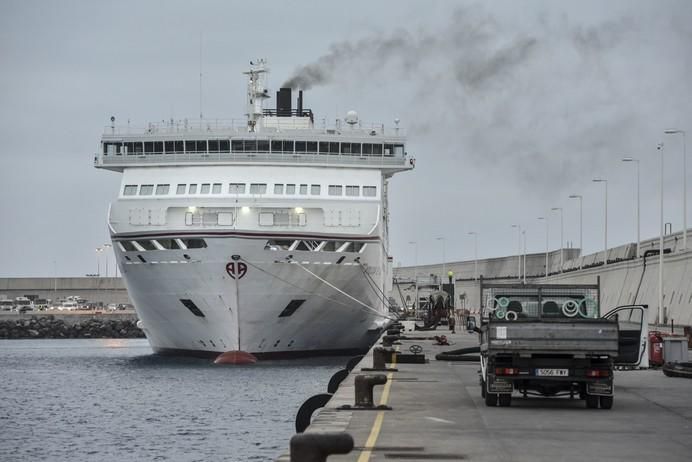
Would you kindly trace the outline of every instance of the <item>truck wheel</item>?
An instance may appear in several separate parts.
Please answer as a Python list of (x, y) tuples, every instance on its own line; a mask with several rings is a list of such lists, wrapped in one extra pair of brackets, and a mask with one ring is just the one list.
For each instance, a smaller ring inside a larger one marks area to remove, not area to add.
[(594, 409), (598, 408), (599, 401), (599, 397), (600, 396), (587, 394), (585, 399), (587, 408)]
[(613, 396), (600, 396), (600, 405), (601, 409), (611, 409), (613, 404)]
[(488, 393), (486, 392), (485, 398), (485, 402), (486, 406), (490, 407), (494, 407), (497, 403), (497, 399), (498, 395), (494, 393)]
[(499, 394), (498, 401), (499, 399), (499, 406), (504, 407), (509, 407), (511, 404), (512, 395), (510, 394)]

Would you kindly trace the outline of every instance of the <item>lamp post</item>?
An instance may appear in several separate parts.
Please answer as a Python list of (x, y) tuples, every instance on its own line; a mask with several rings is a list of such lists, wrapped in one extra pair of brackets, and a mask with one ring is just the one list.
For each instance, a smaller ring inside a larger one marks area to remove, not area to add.
[(639, 259), (640, 255), (640, 195), (640, 176), (639, 159), (635, 159), (631, 157), (626, 157), (621, 160), (624, 162), (632, 162), (636, 163), (637, 181), (637, 211), (636, 215), (637, 227), (637, 250), (636, 254)]
[(604, 219), (605, 223), (604, 244), (604, 266), (607, 265), (607, 241), (608, 219), (608, 186), (607, 179), (596, 178), (591, 181), (596, 182), (600, 182), (605, 184), (605, 206)]
[(664, 319), (663, 294), (663, 270), (664, 232), (663, 209), (663, 185), (664, 163), (664, 156), (663, 143), (661, 143), (657, 146), (657, 150), (660, 151), (660, 187), (659, 191), (660, 201), (660, 226), (659, 249), (659, 261), (658, 288), (659, 295), (658, 318), (658, 323), (663, 325)]
[(112, 245), (108, 243), (102, 244), (105, 251), (105, 260), (106, 258), (105, 265), (105, 276), (108, 277), (109, 273), (108, 267), (109, 269), (108, 261), (109, 263), (109, 255), (110, 249)]
[(677, 129), (664, 130), (664, 134), (681, 134), (683, 141), (683, 247), (683, 251), (687, 251), (687, 204), (687, 197), (686, 186), (687, 182), (686, 153), (686, 146), (685, 131)]
[(563, 213), (563, 207), (554, 207), (550, 210), (560, 212), (560, 222), (561, 226), (560, 239), (560, 273), (564, 272), (563, 271), (564, 255), (563, 257), (564, 241), (564, 236)]
[(474, 231), (472, 231), (467, 234), (475, 236), (474, 237), (474, 280), (477, 280), (478, 273), (477, 270), (478, 263), (477, 248), (477, 239), (478, 233)]
[(417, 310), (418, 302), (418, 275), (417, 270), (418, 260), (417, 241), (410, 241), (409, 244), (414, 246), (414, 273), (415, 293), (415, 297), (414, 310)]
[[(580, 257), (583, 255), (583, 199), (582, 195), (573, 194), (568, 197), (572, 199), (577, 198), (579, 199), (580, 218), (579, 220), (580, 226)], [(584, 259), (580, 258), (580, 269), (582, 268), (582, 263)]]
[(517, 228), (518, 232), (518, 251), (517, 255), (518, 259), (518, 280), (520, 281), (522, 280), (521, 269), (521, 226), (518, 224), (511, 224), (512, 228)]
[(523, 283), (526, 284), (526, 230), (522, 230), (523, 242)]
[(440, 281), (441, 287), (440, 285), (441, 288), (444, 280), (444, 276), (446, 273), (445, 252), (445, 238), (443, 237), (437, 237), (436, 240), (438, 240), (442, 242), (442, 278), (441, 276)]
[(97, 267), (97, 271), (96, 276), (99, 277), (100, 277), (100, 254), (103, 250), (103, 248), (102, 247), (98, 247), (95, 249), (96, 255)]
[(548, 276), (549, 268), (549, 220), (548, 220), (544, 217), (537, 217), (538, 220), (542, 220), (545, 222), (546, 236), (545, 262), (545, 274), (546, 278)]

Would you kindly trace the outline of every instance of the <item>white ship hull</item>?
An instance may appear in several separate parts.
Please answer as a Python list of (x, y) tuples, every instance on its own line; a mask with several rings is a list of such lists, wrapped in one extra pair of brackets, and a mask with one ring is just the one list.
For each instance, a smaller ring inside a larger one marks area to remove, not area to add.
[[(125, 262), (121, 251), (118, 255), (123, 276), (147, 337), (154, 351), (161, 353), (211, 355), (230, 350), (248, 351), (261, 358), (302, 356), (324, 354), (353, 354), (366, 350), (377, 337), (385, 321), (386, 311), (381, 296), (383, 273), (381, 263), (384, 258), (380, 243), (372, 243), (361, 253), (312, 252), (265, 249), (267, 238), (211, 237), (206, 236), (207, 248), (186, 250), (189, 260), (181, 258), (182, 251), (163, 250), (146, 252), (146, 262)], [(246, 272), (233, 278), (226, 268), (230, 262), (246, 264)], [(196, 315), (180, 301), (190, 299), (204, 316)], [(322, 281), (318, 277), (369, 306), (376, 310), (368, 309)], [(285, 309), (294, 301), (304, 300), (292, 314), (286, 316)], [(286, 259), (290, 254), (296, 263), (289, 263)], [(371, 280), (363, 272), (367, 267)]]

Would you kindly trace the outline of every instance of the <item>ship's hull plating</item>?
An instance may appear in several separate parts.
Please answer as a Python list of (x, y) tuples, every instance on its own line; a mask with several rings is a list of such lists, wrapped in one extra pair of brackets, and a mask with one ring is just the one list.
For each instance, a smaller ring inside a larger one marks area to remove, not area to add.
[[(362, 253), (349, 253), (276, 250), (267, 247), (267, 238), (206, 237), (207, 248), (199, 249), (146, 251), (144, 263), (132, 254), (129, 262), (119, 248), (117, 254), (123, 277), (147, 338), (153, 350), (160, 353), (211, 356), (227, 350), (241, 350), (253, 353), (260, 358), (307, 356), (325, 354), (353, 354), (367, 350), (384, 324), (384, 305), (379, 292), (382, 288), (384, 256), (379, 242), (369, 243)], [(374, 308), (377, 312), (366, 308), (343, 294), (339, 290)], [(339, 289), (331, 287), (319, 278)]]

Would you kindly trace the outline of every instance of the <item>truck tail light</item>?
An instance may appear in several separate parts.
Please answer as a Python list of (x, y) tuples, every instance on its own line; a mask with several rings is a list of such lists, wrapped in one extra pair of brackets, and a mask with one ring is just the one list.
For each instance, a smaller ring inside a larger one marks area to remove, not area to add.
[(519, 373), (519, 368), (496, 368), (495, 371), (495, 375), (501, 376), (502, 375), (518, 375)]
[(610, 371), (606, 369), (588, 369), (586, 372), (586, 376), (589, 377), (595, 378), (602, 377), (609, 377), (610, 375)]

